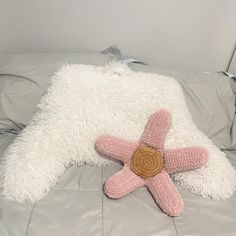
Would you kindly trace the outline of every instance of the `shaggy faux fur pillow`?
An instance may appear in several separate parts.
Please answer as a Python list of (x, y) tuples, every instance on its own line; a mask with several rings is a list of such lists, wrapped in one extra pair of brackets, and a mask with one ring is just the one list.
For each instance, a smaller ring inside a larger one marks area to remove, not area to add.
[(215, 199), (225, 199), (231, 196), (235, 188), (236, 179), (234, 170), (225, 156), (212, 142), (197, 129), (186, 106), (182, 90), (180, 86), (174, 79), (156, 74), (134, 72), (125, 65), (119, 63), (104, 67), (98, 67), (87, 65), (66, 65), (53, 77), (52, 84), (47, 93), (43, 98), (38, 106), (38, 110), (30, 123), (15, 140), (7, 150), (0, 168), (2, 180), (2, 194), (8, 199), (22, 202), (26, 200), (34, 201), (40, 199), (53, 187), (68, 165), (75, 163), (79, 165), (85, 164), (100, 165), (108, 164), (110, 161), (99, 156), (94, 147), (94, 142), (99, 135), (106, 133), (132, 140), (137, 140), (144, 129), (150, 115), (160, 108), (164, 108), (171, 112), (172, 118), (172, 124), (166, 138), (165, 148), (169, 149), (182, 147), (199, 146), (206, 148), (209, 154), (209, 160), (207, 164), (198, 170), (174, 174), (173, 178), (182, 186), (204, 197), (211, 197)]

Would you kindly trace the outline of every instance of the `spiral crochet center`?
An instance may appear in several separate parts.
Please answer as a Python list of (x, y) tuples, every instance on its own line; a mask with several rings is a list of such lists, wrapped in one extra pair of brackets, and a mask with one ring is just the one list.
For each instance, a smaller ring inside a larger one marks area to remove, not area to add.
[(131, 161), (131, 165), (130, 166), (132, 171), (137, 175), (145, 179), (154, 176), (162, 171), (162, 170), (164, 166), (164, 159), (159, 151), (147, 146), (139, 146), (133, 154)]

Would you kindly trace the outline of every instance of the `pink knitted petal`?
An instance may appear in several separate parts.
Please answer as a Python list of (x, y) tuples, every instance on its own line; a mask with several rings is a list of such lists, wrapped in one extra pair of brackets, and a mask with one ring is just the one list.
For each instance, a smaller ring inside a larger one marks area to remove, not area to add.
[(106, 155), (122, 161), (126, 163), (129, 162), (134, 152), (137, 148), (138, 147), (138, 143), (136, 142), (126, 141), (126, 140), (111, 136), (107, 135), (103, 135), (105, 136), (100, 136), (96, 141), (96, 146), (98, 150), (102, 153)]
[(145, 186), (149, 189), (153, 196), (155, 200), (164, 213), (165, 212), (168, 216), (176, 216), (180, 215), (183, 210), (184, 206), (183, 200), (182, 199), (180, 195), (169, 176), (166, 171), (164, 171), (159, 174), (153, 177), (146, 180)]
[(135, 174), (130, 170), (129, 166), (125, 164), (122, 170), (117, 173), (113, 176), (108, 179), (105, 184), (104, 190), (108, 197), (116, 199), (116, 198), (120, 198), (135, 190), (135, 189), (144, 185), (145, 183), (145, 181), (140, 177)]
[(185, 171), (192, 170), (199, 168), (207, 163), (208, 157), (208, 153), (206, 149), (199, 147), (188, 147), (186, 148), (181, 148), (170, 150), (166, 150), (164, 154), (165, 162), (165, 168), (168, 173), (172, 173)]
[(165, 110), (159, 110), (159, 111), (153, 114), (150, 118), (145, 129), (140, 141), (154, 148), (161, 150), (164, 148), (164, 144), (167, 133), (171, 124), (171, 116), (169, 112)]

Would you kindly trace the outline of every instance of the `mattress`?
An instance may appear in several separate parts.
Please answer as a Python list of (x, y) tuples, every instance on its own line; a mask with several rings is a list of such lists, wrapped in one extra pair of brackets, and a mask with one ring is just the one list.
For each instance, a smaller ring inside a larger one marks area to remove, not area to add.
[[(236, 236), (236, 193), (231, 199), (223, 201), (215, 201), (200, 198), (177, 186), (185, 203), (185, 209), (182, 215), (178, 217), (169, 217), (162, 213), (149, 193), (145, 188), (141, 188), (121, 199), (117, 200), (108, 199), (103, 192), (103, 182), (122, 167), (117, 162), (110, 166), (100, 167), (86, 165), (81, 167), (75, 166), (69, 167), (54, 189), (41, 200), (35, 203), (27, 202), (23, 204), (7, 201), (0, 197), (0, 236), (122, 236), (217, 236)], [(6, 82), (1, 97), (2, 110), (1, 119), (2, 128), (14, 125), (20, 128), (26, 124), (35, 110), (35, 106), (46, 89), (49, 83), (49, 79), (55, 70), (70, 59), (74, 63), (82, 63), (103, 64), (107, 62), (107, 58), (103, 56), (87, 55), (57, 55), (45, 60), (45, 55), (29, 56), (17, 55), (3, 58), (0, 62), (0, 73), (5, 82), (9, 80), (13, 81), (8, 89)], [(0, 134), (0, 159), (4, 151), (16, 136), (11, 130)], [(224, 150), (236, 170), (236, 150), (232, 147), (231, 150)], [(32, 80), (30, 92), (23, 93), (28, 87), (26, 80)], [(26, 82), (21, 88), (17, 78), (25, 78)], [(12, 99), (19, 94), (23, 99), (20, 104), (18, 99)], [(14, 91), (7, 93), (15, 85), (18, 90), (18, 94)], [(218, 90), (223, 91), (222, 86), (218, 86)], [(200, 76), (194, 73), (195, 78)], [(188, 73), (188, 77), (193, 76)], [(211, 132), (217, 134), (220, 132)]]

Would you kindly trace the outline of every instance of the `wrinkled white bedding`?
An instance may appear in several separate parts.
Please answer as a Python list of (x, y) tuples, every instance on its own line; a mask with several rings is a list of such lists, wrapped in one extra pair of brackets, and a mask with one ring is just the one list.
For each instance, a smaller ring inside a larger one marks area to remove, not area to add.
[[(236, 193), (230, 200), (216, 201), (200, 198), (181, 188), (178, 189), (185, 202), (185, 209), (183, 213), (180, 217), (173, 218), (169, 217), (162, 213), (146, 189), (142, 188), (117, 201), (108, 199), (103, 193), (102, 187), (105, 180), (118, 171), (122, 167), (118, 164), (113, 164), (106, 167), (99, 167), (85, 166), (79, 167), (75, 166), (68, 168), (63, 176), (50, 193), (36, 203), (26, 203), (22, 204), (13, 202), (9, 202), (0, 197), (0, 236), (63, 236), (67, 235), (74, 236), (119, 236), (123, 235), (136, 236), (236, 236)], [(10, 136), (6, 136), (0, 135), (0, 155), (7, 146), (12, 142), (14, 135)], [(236, 154), (232, 151), (226, 154), (236, 168)]]

